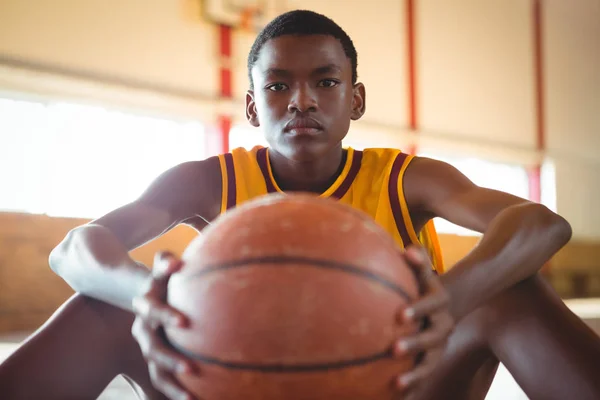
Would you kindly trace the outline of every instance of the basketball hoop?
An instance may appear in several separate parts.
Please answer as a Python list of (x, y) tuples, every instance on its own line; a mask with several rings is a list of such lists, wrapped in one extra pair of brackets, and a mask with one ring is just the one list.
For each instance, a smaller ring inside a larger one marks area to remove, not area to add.
[(248, 31), (253, 31), (257, 30), (258, 24), (257, 18), (261, 13), (259, 9), (255, 7), (249, 7), (242, 10), (241, 14), (240, 23), (239, 27), (243, 30)]
[(267, 5), (266, 0), (204, 0), (200, 3), (202, 6), (202, 14), (209, 22), (226, 25), (246, 31), (254, 32), (262, 28), (264, 24), (263, 20), (266, 15), (266, 11)]

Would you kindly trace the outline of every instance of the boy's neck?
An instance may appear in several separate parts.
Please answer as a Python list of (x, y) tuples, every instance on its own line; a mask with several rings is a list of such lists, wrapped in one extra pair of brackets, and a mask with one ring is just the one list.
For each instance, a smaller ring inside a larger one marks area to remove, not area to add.
[(294, 162), (273, 151), (269, 153), (269, 159), (274, 177), (279, 187), (284, 191), (300, 191), (318, 193), (323, 193), (332, 185), (342, 172), (347, 158), (347, 150), (340, 147), (335, 148), (331, 153), (317, 160), (313, 160), (305, 162)]

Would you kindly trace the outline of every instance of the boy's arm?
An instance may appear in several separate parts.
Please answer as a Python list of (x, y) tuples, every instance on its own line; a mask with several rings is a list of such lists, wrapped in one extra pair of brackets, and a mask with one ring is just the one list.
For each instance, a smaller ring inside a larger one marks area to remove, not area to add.
[(567, 221), (544, 206), (501, 192), (480, 187), (474, 184), (455, 168), (443, 162), (424, 158), (415, 158), (407, 168), (404, 179), (405, 191), (411, 213), (421, 213), (443, 218), (453, 223), (484, 234), (482, 240), (474, 250), (440, 278), (450, 295), (450, 308), (455, 319), (459, 319), (505, 289), (535, 274), (571, 238), (571, 228)]
[(207, 220), (215, 218), (219, 211), (221, 192), (221, 178), (218, 158), (214, 157), (203, 161), (184, 163), (169, 170), (156, 179), (139, 199), (104, 216), (86, 225), (73, 229), (51, 253), (49, 259), (51, 268), (69, 284), (77, 292), (109, 303), (128, 310), (132, 309), (132, 300), (143, 291), (149, 276), (149, 270), (129, 257), (129, 251), (166, 232), (187, 218), (198, 215)]

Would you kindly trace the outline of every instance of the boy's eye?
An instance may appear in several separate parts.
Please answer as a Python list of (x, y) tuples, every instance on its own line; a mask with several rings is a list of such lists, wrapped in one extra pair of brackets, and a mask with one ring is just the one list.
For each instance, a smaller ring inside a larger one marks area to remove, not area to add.
[(339, 84), (339, 82), (335, 80), (331, 79), (325, 79), (319, 82), (319, 86), (324, 87), (333, 87)]
[(288, 87), (284, 84), (280, 83), (276, 83), (274, 84), (270, 85), (266, 88), (269, 90), (274, 91), (281, 91), (286, 89)]

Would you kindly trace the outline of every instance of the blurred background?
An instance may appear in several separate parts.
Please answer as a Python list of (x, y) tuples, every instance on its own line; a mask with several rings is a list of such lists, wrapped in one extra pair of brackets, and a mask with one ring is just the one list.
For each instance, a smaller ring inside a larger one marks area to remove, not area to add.
[[(47, 255), (69, 230), (136, 198), (159, 173), (180, 162), (201, 159), (236, 148), (265, 144), (260, 132), (244, 121), (244, 96), (248, 86), (246, 56), (259, 28), (279, 13), (299, 8), (322, 12), (333, 19), (349, 33), (359, 53), (358, 79), (367, 85), (367, 113), (362, 120), (353, 124), (345, 144), (354, 148), (391, 147), (447, 161), (480, 185), (505, 191), (544, 204), (564, 216), (573, 226), (574, 238), (544, 269), (544, 274), (572, 309), (600, 332), (600, 181), (600, 0), (272, 0), (0, 0), (0, 336), (4, 338), (0, 358), (7, 355), (19, 340), (42, 324), (72, 292), (48, 267)], [(477, 245), (478, 235), (443, 221), (437, 221), (446, 263), (452, 264)], [(195, 234), (182, 226), (134, 252), (134, 257), (149, 264), (156, 249), (182, 250)], [(502, 369), (488, 399), (524, 398), (508, 374)]]

